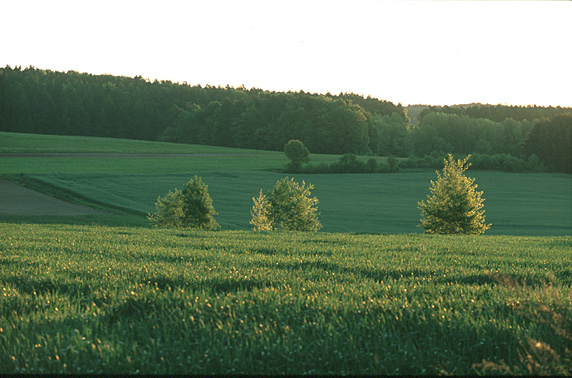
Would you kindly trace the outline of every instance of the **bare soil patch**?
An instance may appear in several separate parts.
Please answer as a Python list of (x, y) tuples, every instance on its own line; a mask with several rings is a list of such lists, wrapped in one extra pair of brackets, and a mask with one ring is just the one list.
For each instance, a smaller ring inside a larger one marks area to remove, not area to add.
[(0, 215), (38, 216), (53, 215), (62, 215), (66, 216), (81, 215), (101, 214), (104, 212), (82, 205), (73, 204), (30, 189), (21, 186), (6, 180), (0, 179)]

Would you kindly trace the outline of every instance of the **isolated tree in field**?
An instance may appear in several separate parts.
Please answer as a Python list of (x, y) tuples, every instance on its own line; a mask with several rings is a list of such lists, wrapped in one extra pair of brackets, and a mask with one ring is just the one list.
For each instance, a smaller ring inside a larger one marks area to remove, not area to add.
[(290, 160), (290, 162), (287, 166), (288, 171), (292, 172), (296, 172), (300, 169), (302, 164), (310, 161), (309, 156), (310, 152), (302, 142), (298, 140), (290, 140), (284, 147), (284, 151), (286, 155)]
[(258, 198), (253, 197), (253, 207), (250, 212), (252, 218), (249, 223), (253, 225), (253, 231), (268, 231), (272, 230), (272, 223), (270, 218), (269, 203), (266, 197), (263, 193), (261, 188)]
[(147, 218), (158, 227), (177, 228), (183, 227), (183, 199), (182, 192), (176, 188), (174, 192), (170, 191), (163, 197), (159, 196), (155, 204), (156, 210), (156, 214), (148, 214)]
[(285, 230), (302, 231), (318, 231), (322, 226), (318, 220), (318, 214), (317, 209), (318, 199), (311, 196), (311, 191), (315, 187), (309, 183), (306, 187), (304, 180), (301, 185), (286, 176), (285, 178), (278, 181), (268, 195), (269, 209), (269, 214), (272, 224), (273, 229), (279, 227)]
[(476, 191), (477, 185), (473, 183), (475, 179), (464, 176), (464, 172), (469, 168), (469, 155), (464, 159), (455, 161), (450, 153), (443, 169), (442, 174), (437, 171), (438, 181), (431, 181), (430, 193), (427, 197), (427, 202), (422, 201), (418, 203), (422, 216), (420, 227), (424, 228), (426, 233), (437, 234), (483, 234), (491, 225), (485, 223), (483, 204), (482, 191)]
[(208, 192), (208, 186), (203, 183), (200, 177), (196, 176), (183, 186), (182, 194), (184, 203), (183, 208), (183, 225), (191, 228), (212, 230), (219, 227), (213, 216), (217, 214), (212, 204), (212, 200)]
[(208, 192), (208, 186), (203, 183), (200, 177), (196, 176), (185, 184), (182, 191), (177, 189), (173, 192), (169, 191), (164, 197), (159, 196), (155, 205), (157, 210), (155, 214), (149, 214), (148, 219), (157, 226), (161, 227), (176, 228), (186, 228), (211, 230), (219, 227), (213, 216), (217, 215), (212, 204), (212, 200)]

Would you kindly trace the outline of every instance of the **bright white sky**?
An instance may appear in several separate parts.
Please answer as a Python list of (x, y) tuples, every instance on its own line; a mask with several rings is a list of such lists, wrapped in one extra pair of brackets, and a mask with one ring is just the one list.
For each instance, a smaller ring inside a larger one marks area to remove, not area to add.
[(457, 104), (479, 102), (495, 104), (572, 106), (572, 1), (435, 1), (319, 0), (162, 0), (158, 1), (136, 0), (0, 0), (0, 66), (32, 66), (45, 69), (131, 76), (200, 84), (254, 87), (276, 91), (351, 92), (404, 104)]

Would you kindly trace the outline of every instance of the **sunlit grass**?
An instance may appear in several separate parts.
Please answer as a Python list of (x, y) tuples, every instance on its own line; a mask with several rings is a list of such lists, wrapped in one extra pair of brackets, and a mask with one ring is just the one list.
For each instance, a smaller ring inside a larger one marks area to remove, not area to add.
[[(522, 366), (517, 352), (526, 336), (542, 341), (561, 354), (565, 344), (551, 326), (530, 319), (527, 312), (515, 311), (515, 305), (536, 302), (550, 285), (552, 295), (546, 305), (558, 299), (562, 316), (572, 317), (570, 292), (571, 238), (489, 237), (435, 237), (424, 235), (382, 236), (317, 233), (192, 232), (120, 227), (1, 224), (0, 307), (0, 372), (9, 373), (278, 374), (435, 374), (443, 371), (456, 374), (474, 374), (476, 364), (484, 360)], [(500, 283), (495, 277), (506, 275), (522, 284), (518, 292)]]

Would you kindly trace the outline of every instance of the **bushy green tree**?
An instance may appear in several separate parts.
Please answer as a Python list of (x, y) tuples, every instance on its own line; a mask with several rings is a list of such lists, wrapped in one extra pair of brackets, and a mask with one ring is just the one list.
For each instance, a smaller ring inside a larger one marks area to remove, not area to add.
[(148, 214), (147, 218), (156, 226), (160, 227), (175, 228), (179, 228), (183, 227), (183, 199), (182, 192), (176, 188), (174, 192), (170, 191), (163, 197), (159, 196), (155, 204), (156, 210), (156, 214)]
[(300, 169), (302, 164), (310, 161), (309, 156), (310, 152), (302, 142), (298, 140), (290, 140), (284, 147), (284, 151), (286, 156), (290, 159), (290, 163), (287, 166), (288, 171), (292, 172), (296, 172)]
[(268, 209), (269, 217), (272, 223), (272, 228), (275, 229), (279, 227), (284, 230), (303, 231), (318, 231), (322, 226), (318, 220), (318, 214), (317, 209), (318, 199), (311, 196), (311, 191), (315, 187), (309, 183), (306, 187), (304, 180), (301, 185), (286, 176), (285, 178), (278, 181), (268, 195)]
[(272, 230), (272, 222), (270, 218), (269, 209), (269, 203), (266, 196), (263, 193), (261, 189), (258, 198), (253, 197), (253, 207), (250, 212), (252, 218), (249, 223), (253, 225), (253, 231), (268, 231)]
[(217, 215), (212, 204), (212, 200), (208, 192), (208, 186), (202, 182), (201, 178), (196, 176), (183, 186), (182, 194), (184, 202), (183, 211), (183, 225), (191, 228), (213, 230), (219, 227), (213, 216)]
[(176, 228), (186, 228), (212, 230), (219, 227), (213, 216), (217, 215), (212, 204), (212, 200), (208, 192), (208, 186), (203, 183), (200, 177), (194, 176), (195, 177), (185, 184), (182, 191), (177, 189), (173, 192), (169, 191), (169, 193), (164, 197), (159, 196), (155, 205), (157, 210), (155, 214), (149, 214), (148, 219), (157, 226), (161, 227)]
[(445, 164), (441, 175), (437, 170), (438, 181), (431, 181), (430, 193), (427, 197), (427, 202), (422, 201), (418, 203), (422, 216), (420, 227), (424, 228), (426, 233), (437, 234), (483, 234), (491, 225), (485, 223), (483, 204), (482, 191), (476, 191), (477, 186), (472, 178), (465, 177), (464, 173), (470, 166), (468, 162), (470, 154), (464, 159), (455, 161), (449, 153), (448, 158), (444, 160)]

